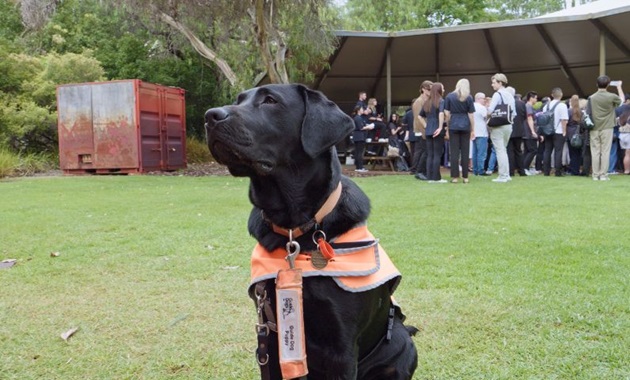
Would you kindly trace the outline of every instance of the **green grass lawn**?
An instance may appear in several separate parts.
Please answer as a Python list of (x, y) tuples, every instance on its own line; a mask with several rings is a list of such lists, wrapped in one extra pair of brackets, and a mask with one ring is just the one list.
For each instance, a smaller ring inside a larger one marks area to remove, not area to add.
[[(247, 197), (248, 180), (229, 177), (98, 176), (13, 179), (0, 182), (0, 259), (18, 259), (16, 266), (0, 271), (0, 379), (256, 379), (259, 373), (254, 360), (256, 312), (247, 295), (250, 253), (254, 242), (245, 229), (250, 207)], [(470, 184), (428, 184), (403, 175), (362, 178), (355, 180), (372, 199), (371, 229), (404, 275), (396, 296), (410, 323), (422, 329), (415, 339), (419, 352), (419, 366), (414, 379), (630, 379), (630, 176), (616, 176), (609, 182), (596, 182), (586, 178), (527, 177), (504, 184), (491, 183), (489, 177), (472, 179)], [(80, 330), (65, 342), (59, 335), (74, 327)]]

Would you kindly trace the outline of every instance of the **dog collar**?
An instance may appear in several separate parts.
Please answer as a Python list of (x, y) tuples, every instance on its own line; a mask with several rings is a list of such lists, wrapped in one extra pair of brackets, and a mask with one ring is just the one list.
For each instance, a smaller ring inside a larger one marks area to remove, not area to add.
[(297, 238), (312, 229), (316, 225), (321, 223), (324, 217), (326, 217), (336, 206), (340, 198), (342, 190), (342, 185), (340, 181), (337, 187), (329, 196), (322, 206), (311, 220), (304, 224), (295, 228), (289, 229), (281, 227), (269, 221), (274, 232), (287, 237), (292, 236), (293, 238)]

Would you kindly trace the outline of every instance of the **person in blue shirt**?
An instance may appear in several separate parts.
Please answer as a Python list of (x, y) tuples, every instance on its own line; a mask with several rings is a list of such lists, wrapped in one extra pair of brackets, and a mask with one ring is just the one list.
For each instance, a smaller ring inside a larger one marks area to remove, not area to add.
[(457, 82), (455, 90), (447, 95), (444, 102), (444, 112), (448, 125), (449, 137), (451, 182), (456, 184), (459, 180), (459, 167), (461, 163), (463, 182), (468, 184), (468, 178), (470, 151), (470, 141), (475, 139), (474, 128), (474, 118), (475, 108), (473, 99), (470, 93), (470, 82), (466, 79), (461, 79)]

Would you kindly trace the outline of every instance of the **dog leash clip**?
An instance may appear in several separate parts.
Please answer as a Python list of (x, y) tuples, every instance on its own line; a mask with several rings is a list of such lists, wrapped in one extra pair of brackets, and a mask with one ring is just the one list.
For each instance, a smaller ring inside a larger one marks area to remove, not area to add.
[(285, 259), (288, 261), (290, 269), (295, 269), (295, 260), (297, 256), (300, 252), (300, 246), (298, 242), (293, 240), (293, 231), (289, 229), (289, 241), (286, 245), (286, 247), (287, 255)]

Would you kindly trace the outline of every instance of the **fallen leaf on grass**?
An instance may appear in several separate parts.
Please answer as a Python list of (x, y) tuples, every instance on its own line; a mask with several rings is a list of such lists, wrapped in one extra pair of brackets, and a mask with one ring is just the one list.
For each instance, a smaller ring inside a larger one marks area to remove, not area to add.
[(73, 328), (61, 334), (61, 338), (65, 341), (67, 342), (69, 338), (75, 334), (78, 330), (78, 328)]
[(10, 268), (16, 264), (17, 260), (18, 259), (6, 259), (1, 262), (0, 263), (0, 269), (6, 269)]
[(174, 326), (180, 322), (188, 318), (189, 314), (187, 313), (185, 314), (181, 314), (179, 315), (169, 323), (169, 327), (173, 327)]
[(60, 256), (60, 252), (51, 252), (50, 255), (52, 257), (58, 257)]

